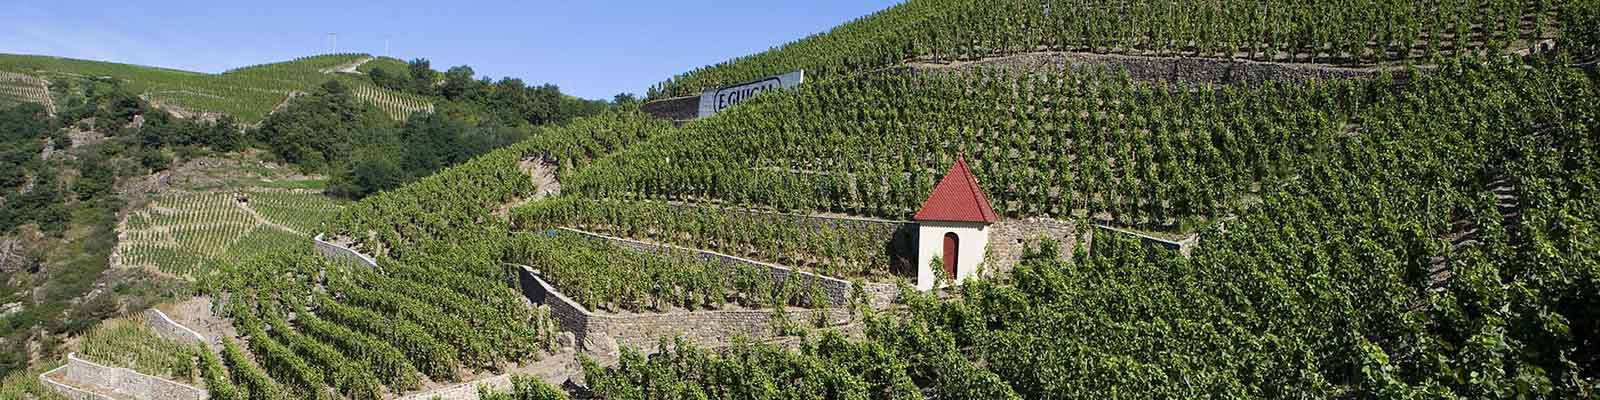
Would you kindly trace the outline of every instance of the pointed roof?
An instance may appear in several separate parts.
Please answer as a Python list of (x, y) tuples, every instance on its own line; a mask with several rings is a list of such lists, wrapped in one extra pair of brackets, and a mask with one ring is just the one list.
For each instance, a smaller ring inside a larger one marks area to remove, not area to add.
[(994, 223), (997, 217), (984, 193), (967, 166), (963, 157), (958, 157), (951, 169), (939, 183), (919, 211), (915, 214), (913, 219), (919, 221), (968, 222), (985, 223)]

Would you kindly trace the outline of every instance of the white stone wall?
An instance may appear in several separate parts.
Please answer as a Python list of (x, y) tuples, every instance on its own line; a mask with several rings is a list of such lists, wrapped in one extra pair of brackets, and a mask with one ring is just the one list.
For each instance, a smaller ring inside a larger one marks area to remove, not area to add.
[(159, 336), (166, 339), (187, 343), (202, 343), (206, 342), (206, 338), (202, 335), (172, 320), (163, 312), (154, 308), (146, 310), (143, 314), (146, 323)]
[[(563, 331), (572, 332), (580, 343), (593, 336), (607, 336), (618, 345), (647, 350), (656, 346), (662, 338), (681, 337), (697, 345), (711, 347), (727, 345), (736, 337), (760, 339), (775, 336), (773, 310), (742, 310), (686, 311), (616, 315), (595, 314), (559, 292), (528, 266), (516, 265), (524, 294), (533, 300), (549, 306)], [(808, 324), (821, 315), (831, 327), (849, 323), (852, 317), (848, 309), (839, 307), (825, 309), (795, 310), (788, 317), (792, 323)]]
[[(40, 379), (68, 398), (83, 400), (120, 399), (128, 398), (158, 400), (205, 400), (208, 395), (206, 391), (192, 386), (122, 368), (114, 368), (98, 364), (81, 359), (72, 354), (67, 354), (68, 362), (61, 367), (41, 375)], [(80, 387), (73, 385), (85, 385)]]
[(373, 268), (377, 268), (377, 263), (372, 257), (343, 246), (323, 240), (323, 235), (319, 234), (313, 238), (316, 250), (325, 257), (335, 260), (340, 260), (354, 262)]
[(990, 231), (989, 226), (981, 223), (947, 222), (922, 222), (918, 228), (918, 255), (916, 267), (917, 273), (917, 289), (921, 291), (933, 290), (934, 286), (934, 272), (930, 264), (935, 257), (943, 257), (943, 242), (946, 233), (955, 233), (958, 238), (958, 251), (959, 255), (954, 282), (959, 283), (976, 274), (980, 265), (984, 262)]

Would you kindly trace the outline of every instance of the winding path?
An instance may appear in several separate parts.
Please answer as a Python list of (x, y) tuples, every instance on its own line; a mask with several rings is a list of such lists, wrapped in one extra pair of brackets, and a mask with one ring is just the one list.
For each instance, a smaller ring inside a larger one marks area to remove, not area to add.
[(324, 74), (342, 73), (355, 74), (359, 74), (358, 68), (375, 59), (374, 57), (367, 56), (358, 60), (348, 63), (320, 70)]

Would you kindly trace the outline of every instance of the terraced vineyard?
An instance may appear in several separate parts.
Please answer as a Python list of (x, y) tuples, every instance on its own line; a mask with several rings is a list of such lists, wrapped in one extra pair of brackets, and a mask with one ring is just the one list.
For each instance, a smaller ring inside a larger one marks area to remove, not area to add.
[(20, 73), (0, 71), (0, 106), (9, 106), (22, 103), (34, 103), (46, 105), (47, 112), (54, 114), (54, 101), (50, 96), (46, 81), (35, 77)]
[(431, 102), (415, 95), (387, 90), (369, 85), (356, 86), (352, 91), (352, 95), (358, 99), (374, 104), (393, 119), (400, 120), (406, 120), (411, 115), (419, 112), (428, 113), (433, 112), (433, 106)]
[[(1233, 216), (1224, 228), (1201, 226), (1201, 245), (1189, 257), (1112, 234), (1095, 233), (1088, 256), (1065, 261), (1052, 241), (1034, 245), (1009, 277), (978, 280), (941, 294), (902, 297), (906, 313), (869, 321), (866, 341), (823, 340), (786, 353), (756, 346), (706, 352), (680, 346), (653, 358), (625, 356), (618, 368), (590, 368), (585, 379), (601, 398), (757, 397), (772, 393), (808, 397), (974, 399), (1110, 398), (1132, 394), (1157, 398), (1506, 398), (1510, 397), (1591, 398), (1600, 362), (1590, 344), (1600, 333), (1593, 310), (1600, 305), (1595, 231), (1600, 225), (1595, 134), (1600, 134), (1600, 77), (1563, 59), (1490, 57), (1446, 61), (1435, 70), (1346, 82), (1189, 89), (1133, 84), (1120, 77), (1049, 73), (1021, 76), (980, 73), (940, 77), (887, 74), (812, 83), (798, 90), (761, 97), (624, 150), (564, 181), (563, 195), (604, 199), (542, 211), (531, 205), (522, 222), (611, 224), (633, 235), (680, 238), (700, 231), (650, 207), (615, 207), (614, 202), (688, 202), (725, 207), (903, 216), (928, 194), (927, 169), (966, 152), (978, 180), (1003, 214), (1074, 219), (1104, 214), (1129, 224), (1160, 224), (1193, 216)], [(1472, 221), (1471, 240), (1461, 241), (1462, 220)], [(1450, 273), (1440, 274), (1433, 262), (1450, 259)]]
[(185, 381), (193, 381), (197, 371), (195, 363), (196, 347), (188, 344), (161, 338), (147, 325), (142, 316), (135, 316), (106, 321), (83, 337), (79, 345), (79, 357), (107, 366), (128, 368), (145, 374)]
[(327, 73), (323, 70), (350, 63), (369, 56), (362, 54), (332, 54), (306, 57), (286, 62), (258, 65), (230, 70), (220, 74), (209, 74), (132, 65), (42, 56), (16, 55), (0, 55), (0, 72), (22, 73), (57, 81), (109, 78), (117, 79), (128, 89), (154, 102), (178, 106), (188, 110), (227, 113), (245, 122), (254, 122), (263, 118), (292, 93), (307, 91), (329, 80), (337, 80), (359, 90), (365, 89), (368, 93), (361, 99), (372, 102), (398, 118), (418, 110), (431, 109), (425, 102), (406, 95), (373, 87), (368, 80), (358, 75)]
[(838, 221), (820, 225), (808, 222), (804, 216), (730, 209), (704, 205), (672, 204), (656, 201), (626, 201), (586, 198), (579, 196), (564, 196), (518, 207), (513, 214), (514, 229), (535, 232), (562, 227), (575, 228), (608, 235), (720, 252), (800, 268), (830, 276), (849, 279), (894, 280), (897, 270), (908, 266), (898, 265), (886, 249), (886, 244), (901, 240), (910, 241), (910, 232), (897, 232), (892, 224)]
[(667, 311), (675, 309), (718, 309), (731, 304), (754, 308), (791, 305), (818, 306), (827, 304), (826, 294), (818, 295), (802, 287), (788, 287), (775, 282), (772, 273), (766, 270), (702, 259), (685, 254), (634, 252), (611, 243), (568, 232), (541, 234), (518, 235), (507, 250), (506, 259), (532, 267), (574, 300), (589, 309), (614, 312)]
[[(1123, 0), (912, 0), (816, 36), (678, 76), (651, 90), (655, 99), (802, 68), (812, 80), (796, 89), (764, 93), (714, 116), (676, 126), (626, 107), (535, 130), (528, 139), (342, 208), (305, 192), (256, 192), (247, 204), (223, 193), (172, 194), (129, 216), (117, 255), (124, 263), (186, 276), (243, 335), (200, 357), (199, 375), (216, 399), (382, 399), (509, 370), (556, 348), (558, 319), (520, 293), (511, 264), (527, 264), (587, 309), (616, 313), (686, 312), (657, 317), (709, 324), (694, 312), (741, 306), (812, 306), (820, 289), (783, 287), (768, 274), (675, 254), (638, 252), (559, 229), (568, 228), (750, 257), (849, 279), (904, 277), (897, 242), (947, 167), (962, 158), (999, 217), (987, 230), (1029, 224), (1068, 231), (989, 236), (985, 251), (1021, 254), (985, 259), (967, 279), (926, 293), (902, 289), (891, 311), (852, 306), (849, 334), (824, 329), (774, 345), (740, 341), (719, 349), (697, 348), (694, 337), (723, 326), (693, 326), (648, 356), (629, 348), (610, 360), (605, 333), (629, 328), (627, 318), (561, 317), (560, 325), (583, 324), (571, 342), (615, 364), (582, 358), (581, 397), (612, 400), (693, 399), (1505, 398), (1594, 398), (1600, 388), (1600, 119), (1600, 77), (1590, 64), (1600, 39), (1600, 3), (1592, 0), (1345, 0), (1329, 2), (1138, 2)], [(1143, 57), (1379, 68), (1359, 79), (1264, 80), (1213, 86), (1145, 82), (1101, 65), (1014, 70), (989, 67), (901, 68), (1043, 52), (1100, 53)], [(323, 232), (377, 258), (377, 268), (320, 257), (303, 239)], [(1065, 229), (1096, 224), (1194, 235), (1181, 253), (1102, 229)], [(251, 77), (350, 60), (333, 57), (229, 72)], [(520, 379), (512, 398), (561, 398), (553, 389)], [(394, 117), (418, 111), (407, 99), (368, 95)], [(377, 59), (357, 69), (404, 68), (396, 59)], [(98, 357), (119, 357), (101, 342)]]
[[(227, 292), (231, 299), (224, 312), (249, 339), (243, 347), (228, 342), (220, 360), (207, 357), (200, 366), (213, 398), (287, 398), (341, 398), (374, 400), (385, 397), (385, 393), (403, 394), (427, 382), (452, 382), (466, 373), (503, 369), (508, 363), (537, 359), (554, 345), (555, 323), (545, 311), (525, 306), (519, 293), (498, 279), (501, 270), (495, 263), (424, 265), (385, 260), (382, 273), (362, 266), (332, 263), (302, 248), (280, 248), (277, 253), (232, 264), (201, 281), (206, 291)], [(447, 259), (466, 260), (458, 254), (439, 254)]]
[(218, 263), (235, 261), (283, 246), (304, 246), (320, 221), (338, 210), (338, 203), (318, 193), (274, 191), (249, 193), (250, 204), (242, 204), (233, 193), (198, 193), (171, 195), (158, 198), (146, 209), (134, 212), (128, 216), (114, 256), (121, 266), (150, 268), (178, 276), (187, 276), (214, 268)]
[(635, 110), (618, 110), (578, 119), (561, 127), (542, 127), (529, 139), (491, 152), (401, 188), (371, 196), (341, 211), (329, 221), (326, 233), (350, 238), (363, 252), (404, 259), (411, 253), (441, 243), (471, 243), (478, 245), (499, 246), (505, 243), (506, 222), (491, 215), (497, 210), (517, 201), (537, 196), (534, 178), (525, 171), (531, 164), (549, 161), (557, 164), (559, 177), (573, 174), (610, 153), (671, 129), (671, 123), (653, 119)]
[(369, 74), (376, 69), (383, 69), (389, 72), (399, 73), (408, 70), (409, 66), (407, 61), (391, 57), (376, 57), (376, 58), (360, 66), (357, 71), (364, 74)]
[(1376, 0), (1261, 2), (1187, 2), (1108, 0), (913, 0), (773, 49), (683, 73), (652, 88), (650, 98), (692, 95), (704, 88), (721, 86), (804, 69), (808, 80), (825, 80), (909, 62), (947, 62), (1043, 51), (1061, 51), (1349, 65), (1425, 62), (1435, 58), (1523, 51), (1561, 39), (1559, 46), (1590, 57), (1600, 39), (1594, 35), (1595, 10), (1592, 2), (1557, 0), (1497, 1), (1451, 0), (1431, 2)]
[(564, 183), (563, 192), (593, 198), (692, 202), (719, 206), (805, 213), (830, 212), (900, 220), (909, 219), (955, 156), (964, 154), (1000, 213), (1014, 218), (1037, 216), (1088, 216), (1157, 229), (1190, 229), (1248, 205), (1246, 196), (1283, 178), (1298, 156), (1326, 147), (1352, 124), (1354, 102), (1342, 94), (1366, 90), (1350, 82), (1329, 82), (1298, 86), (1233, 87), (1172, 92), (1165, 85), (1134, 82), (1116, 71), (1066, 69), (1026, 74), (980, 70), (951, 76), (885, 72), (855, 79), (812, 83), (796, 90), (762, 96), (713, 119), (699, 121), (608, 158)]
[(300, 191), (260, 191), (249, 193), (248, 207), (271, 224), (292, 229), (294, 233), (307, 234), (318, 231), (323, 220), (341, 208), (341, 203), (319, 194)]

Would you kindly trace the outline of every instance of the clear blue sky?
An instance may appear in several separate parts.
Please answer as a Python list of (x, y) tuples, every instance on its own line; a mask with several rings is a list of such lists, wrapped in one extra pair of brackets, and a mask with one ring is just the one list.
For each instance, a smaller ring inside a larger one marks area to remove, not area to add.
[[(643, 93), (649, 86), (677, 73), (761, 50), (814, 33), (898, 3), (894, 0), (717, 1), (698, 0), (664, 1), (407, 1), (356, 3), (333, 1), (117, 1), (7, 0), (0, 13), (0, 53), (40, 54), (158, 66), (213, 73), (231, 68), (329, 52), (328, 32), (337, 32), (338, 51), (389, 55), (400, 59), (429, 58), (436, 69), (463, 64), (472, 66), (480, 76), (521, 78), (529, 83), (555, 83), (568, 93), (587, 98), (607, 99), (619, 92)], [(389, 38), (390, 51), (384, 54), (385, 38)]]

